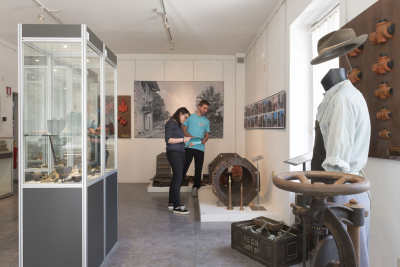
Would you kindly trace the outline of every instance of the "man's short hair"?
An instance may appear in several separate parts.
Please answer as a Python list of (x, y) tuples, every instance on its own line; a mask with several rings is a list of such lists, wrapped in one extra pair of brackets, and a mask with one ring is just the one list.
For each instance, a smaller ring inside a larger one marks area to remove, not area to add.
[(202, 100), (199, 102), (199, 106), (202, 107), (204, 105), (210, 106), (209, 102), (206, 100)]

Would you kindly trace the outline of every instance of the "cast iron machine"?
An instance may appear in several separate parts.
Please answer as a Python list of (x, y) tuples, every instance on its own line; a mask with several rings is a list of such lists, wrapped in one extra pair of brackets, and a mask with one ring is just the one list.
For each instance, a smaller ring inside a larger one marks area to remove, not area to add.
[[(291, 204), (294, 215), (310, 220), (311, 226), (309, 236), (311, 253), (310, 258), (311, 267), (359, 267), (360, 247), (360, 227), (363, 226), (368, 213), (363, 206), (353, 199), (348, 203), (341, 205), (333, 203), (327, 202), (327, 198), (340, 195), (350, 195), (362, 193), (366, 191), (370, 188), (370, 182), (366, 179), (362, 177), (354, 175), (334, 172), (312, 171), (305, 171), (301, 172), (289, 172), (276, 175), (273, 179), (273, 182), (279, 189), (311, 196), (312, 200), (309, 208), (304, 208)], [(300, 183), (292, 182), (299, 179)], [(347, 226), (347, 232), (346, 230), (342, 223)]]

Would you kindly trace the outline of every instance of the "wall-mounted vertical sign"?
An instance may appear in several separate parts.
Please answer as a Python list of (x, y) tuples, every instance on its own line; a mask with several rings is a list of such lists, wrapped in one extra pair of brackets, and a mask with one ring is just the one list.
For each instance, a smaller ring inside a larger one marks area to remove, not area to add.
[(6, 93), (7, 95), (11, 95), (11, 87), (6, 87)]
[(118, 96), (118, 138), (131, 138), (131, 96), (127, 95), (123, 96)]

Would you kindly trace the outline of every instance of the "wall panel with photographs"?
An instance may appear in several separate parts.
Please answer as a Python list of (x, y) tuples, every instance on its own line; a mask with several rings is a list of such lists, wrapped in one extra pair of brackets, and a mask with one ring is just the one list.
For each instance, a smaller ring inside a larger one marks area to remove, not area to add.
[(247, 129), (275, 129), (273, 128), (281, 129), (285, 128), (285, 112), (286, 108), (285, 101), (285, 91), (281, 91), (281, 92), (262, 100), (255, 103), (249, 105), (244, 108), (244, 128)]

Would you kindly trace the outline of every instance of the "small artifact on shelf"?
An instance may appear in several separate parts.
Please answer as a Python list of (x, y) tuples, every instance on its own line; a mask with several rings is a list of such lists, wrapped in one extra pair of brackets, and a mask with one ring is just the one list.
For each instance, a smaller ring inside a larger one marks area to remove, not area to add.
[(72, 167), (68, 166), (62, 166), (64, 167), (60, 167), (56, 168), (56, 171), (59, 176), (60, 180), (61, 178), (63, 183), (64, 181), (70, 174), (72, 170)]
[(72, 181), (76, 182), (80, 182), (82, 179), (82, 175), (72, 175), (71, 178)]
[(372, 67), (373, 72), (378, 75), (380, 74), (384, 74), (390, 71), (394, 66), (394, 60), (392, 60), (385, 54), (380, 54), (379, 58), (378, 59), (378, 63), (375, 63)]
[(362, 72), (359, 70), (357, 66), (353, 67), (351, 71), (348, 75), (348, 78), (353, 84), (356, 83), (361, 80), (362, 76)]
[(382, 128), (384, 129), (379, 132), (379, 137), (386, 139), (391, 137), (391, 132), (386, 129), (388, 128)]
[(394, 33), (395, 33), (395, 24), (393, 24), (385, 19), (383, 19), (378, 21), (379, 22), (375, 25), (376, 27), (376, 31), (370, 33), (369, 35), (369, 39), (372, 44), (376, 45), (387, 42), (389, 40), (388, 39), (392, 38)]
[(375, 96), (381, 99), (386, 99), (392, 95), (393, 93), (393, 88), (389, 87), (388, 86), (386, 81), (384, 81), (379, 85), (379, 89), (377, 89), (374, 93)]
[(376, 114), (377, 118), (377, 119), (382, 120), (387, 120), (391, 119), (392, 115), (392, 114), (386, 107), (382, 107), (382, 110), (380, 111)]
[(363, 44), (360, 46), (348, 53), (346, 55), (351, 58), (351, 57), (355, 57), (362, 52), (363, 48)]
[(59, 180), (60, 176), (59, 175), (56, 171), (57, 170), (53, 170), (49, 175), (47, 174), (45, 174), (42, 178), (40, 182), (43, 183), (53, 182), (55, 183)]

